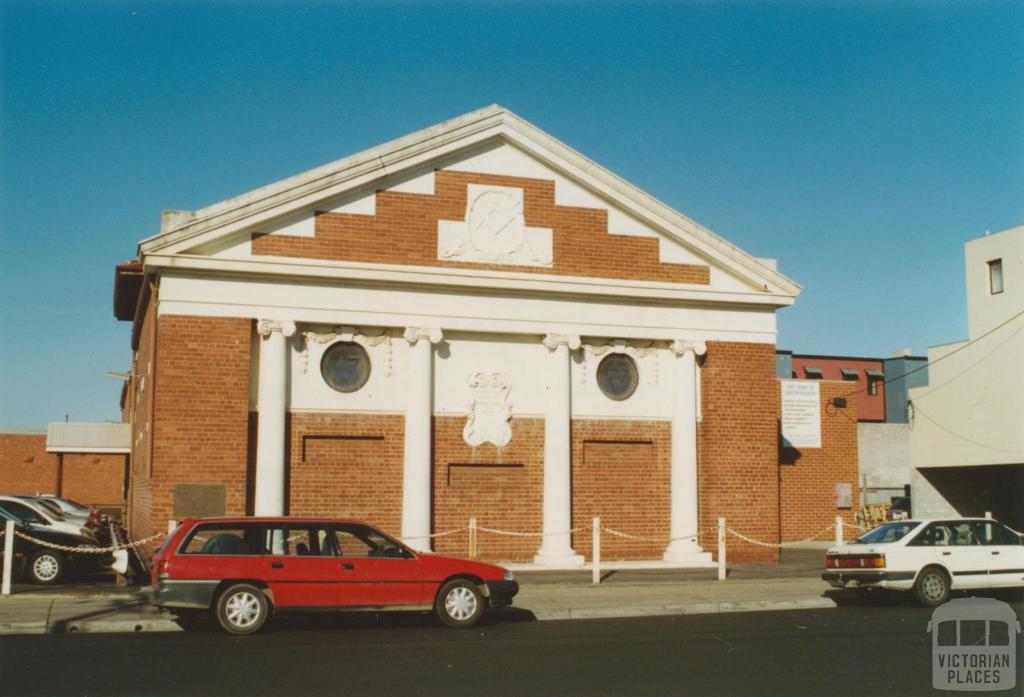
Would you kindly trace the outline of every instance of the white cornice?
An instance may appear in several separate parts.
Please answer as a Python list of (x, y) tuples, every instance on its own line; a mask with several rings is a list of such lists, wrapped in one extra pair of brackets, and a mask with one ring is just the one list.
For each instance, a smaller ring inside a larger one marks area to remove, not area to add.
[(356, 262), (332, 262), (271, 257), (257, 259), (228, 259), (186, 254), (153, 254), (145, 256), (146, 271), (179, 270), (204, 275), (322, 279), (328, 281), (352, 281), (368, 284), (394, 285), (399, 284), (446, 288), (470, 288), (518, 293), (538, 293), (583, 296), (613, 297), (676, 302), (779, 307), (793, 305), (794, 297), (783, 293), (714, 291), (700, 285), (537, 274), (425, 266), (375, 264)]
[(173, 216), (178, 226), (141, 242), (138, 249), (143, 260), (156, 253), (181, 253), (219, 238), (254, 229), (265, 223), (381, 181), (428, 162), (465, 150), (497, 137), (517, 145), (546, 164), (659, 229), (668, 236), (774, 296), (796, 297), (801, 286), (753, 257), (500, 106), (492, 105), (337, 161), (182, 216)]

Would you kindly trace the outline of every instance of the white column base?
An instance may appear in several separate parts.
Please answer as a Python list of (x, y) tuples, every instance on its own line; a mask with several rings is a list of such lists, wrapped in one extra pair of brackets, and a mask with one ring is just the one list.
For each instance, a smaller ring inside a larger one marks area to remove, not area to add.
[(693, 540), (676, 540), (670, 543), (663, 556), (664, 561), (676, 563), (700, 563), (704, 564), (712, 562), (712, 553), (703, 551), (701, 547)]
[(553, 567), (581, 567), (585, 564), (585, 560), (583, 556), (570, 551), (569, 553), (549, 553), (539, 552), (534, 556), (534, 565)]

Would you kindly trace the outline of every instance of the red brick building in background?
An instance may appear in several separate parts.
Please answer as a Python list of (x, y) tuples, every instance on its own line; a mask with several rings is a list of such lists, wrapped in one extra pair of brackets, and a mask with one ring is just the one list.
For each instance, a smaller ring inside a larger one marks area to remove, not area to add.
[[(800, 287), (777, 272), (773, 261), (753, 258), (512, 114), (495, 105), (198, 211), (166, 211), (161, 233), (139, 244), (139, 259), (116, 267), (115, 316), (132, 322), (132, 370), (122, 409), (133, 430), (127, 524), (139, 538), (185, 516), (226, 514), (319, 515), (363, 518), (394, 532), (416, 548), (465, 554), (468, 518), (491, 530), (540, 534), (531, 538), (481, 531), (478, 550), (487, 559), (570, 567), (590, 556), (590, 518), (645, 540), (606, 539), (603, 557), (707, 564), (718, 516), (746, 535), (769, 542), (805, 536), (830, 524), (836, 514), (835, 483), (847, 483), (856, 494), (856, 420), (830, 402), (834, 389), (822, 390), (822, 448), (786, 453), (780, 449), (781, 390), (775, 374), (775, 310), (792, 304)], [(732, 540), (731, 559), (773, 561), (778, 551)]]
[(0, 492), (6, 495), (54, 494), (66, 497), (84, 505), (101, 509), (120, 518), (125, 501), (126, 477), (126, 454), (99, 452), (70, 452), (47, 447), (47, 433), (0, 433)]

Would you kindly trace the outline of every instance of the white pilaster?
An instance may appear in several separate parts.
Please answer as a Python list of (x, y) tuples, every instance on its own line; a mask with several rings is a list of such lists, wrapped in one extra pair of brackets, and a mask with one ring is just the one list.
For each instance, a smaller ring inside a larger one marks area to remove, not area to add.
[(256, 515), (277, 516), (285, 513), (285, 432), (288, 339), (296, 333), (294, 321), (260, 320), (257, 326), (259, 336), (258, 411), (259, 415), (258, 426), (254, 511)]
[(578, 349), (581, 344), (580, 337), (549, 334), (542, 341), (549, 352), (545, 423), (543, 505), (543, 542), (534, 559), (535, 564), (549, 566), (582, 565), (584, 561), (582, 556), (575, 553), (571, 545), (571, 417), (571, 392), (570, 351)]
[(696, 538), (679, 539), (684, 536), (695, 535), (698, 531), (697, 448), (697, 410), (696, 357), (706, 354), (706, 345), (702, 342), (686, 342), (676, 339), (669, 347), (675, 357), (672, 386), (674, 397), (671, 454), (671, 511), (670, 534), (672, 539), (664, 554), (665, 561), (684, 563), (711, 563), (711, 554), (702, 551)]
[(402, 538), (405, 543), (420, 551), (431, 551), (431, 478), (433, 383), (433, 356), (432, 345), (441, 341), (443, 337), (441, 330), (436, 328), (420, 328), (408, 327), (403, 336), (410, 343), (409, 372), (406, 388), (408, 399), (405, 412), (402, 529)]

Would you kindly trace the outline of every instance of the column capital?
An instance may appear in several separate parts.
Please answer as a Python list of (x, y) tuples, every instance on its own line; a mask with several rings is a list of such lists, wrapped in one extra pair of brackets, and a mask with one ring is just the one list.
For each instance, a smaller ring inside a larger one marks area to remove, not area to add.
[(705, 342), (701, 341), (693, 341), (680, 339), (676, 339), (670, 342), (669, 350), (676, 356), (681, 356), (688, 352), (692, 352), (697, 356), (704, 356), (707, 352), (707, 347)]
[(547, 334), (542, 341), (543, 345), (550, 351), (554, 351), (560, 346), (566, 346), (570, 350), (575, 350), (580, 348), (582, 344), (579, 335)]
[(296, 323), (290, 320), (280, 320), (260, 319), (257, 324), (257, 331), (263, 337), (268, 337), (273, 331), (280, 331), (284, 337), (289, 338), (293, 336), (296, 332)]
[(418, 341), (423, 340), (429, 341), (430, 344), (436, 344), (443, 340), (443, 331), (439, 328), (408, 327), (404, 330), (403, 337), (411, 345), (415, 345)]

